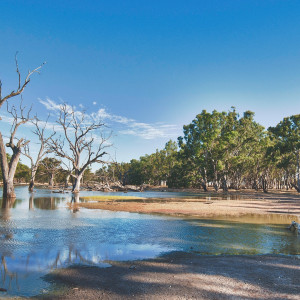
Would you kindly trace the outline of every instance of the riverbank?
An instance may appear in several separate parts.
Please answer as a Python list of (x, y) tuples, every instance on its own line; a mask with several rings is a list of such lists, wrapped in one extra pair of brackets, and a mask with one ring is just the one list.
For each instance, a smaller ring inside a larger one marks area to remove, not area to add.
[(266, 194), (261, 192), (247, 191), (241, 192), (233, 192), (224, 194), (220, 193), (213, 193), (205, 195), (194, 196), (190, 198), (185, 197), (181, 198), (160, 198), (124, 199), (106, 200), (102, 195), (97, 201), (97, 197), (85, 197), (84, 202), (68, 204), (73, 208), (78, 208), (82, 207), (92, 209), (99, 209), (115, 211), (123, 211), (140, 213), (161, 214), (180, 216), (193, 216), (201, 218), (222, 217), (236, 217), (245, 215), (276, 214), (282, 214), (300, 217), (300, 197), (299, 193), (293, 192), (282, 192), (274, 191)]
[(82, 267), (77, 266), (65, 269), (56, 270), (50, 275), (46, 276), (47, 280), (63, 286), (62, 293), (44, 295), (34, 298), (41, 299), (163, 299), (299, 299), (300, 289), (300, 261), (297, 257), (268, 255), (242, 256), (202, 256), (190, 253), (176, 252), (155, 259), (130, 262), (108, 262), (112, 264), (110, 268)]

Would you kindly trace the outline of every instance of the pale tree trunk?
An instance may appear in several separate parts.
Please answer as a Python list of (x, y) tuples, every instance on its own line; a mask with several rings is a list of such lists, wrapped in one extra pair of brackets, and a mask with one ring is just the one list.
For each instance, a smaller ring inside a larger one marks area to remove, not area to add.
[(65, 188), (68, 188), (69, 184), (69, 180), (71, 175), (69, 173), (66, 177), (65, 182)]
[(49, 184), (49, 185), (52, 189), (54, 185), (54, 173), (51, 173)]
[(36, 168), (32, 168), (31, 180), (30, 181), (29, 186), (28, 188), (29, 192), (33, 192), (34, 187), (35, 183), (35, 179), (37, 170)]
[(219, 188), (218, 174), (217, 169), (216, 163), (215, 162), (213, 166), (214, 172), (213, 186), (216, 192), (218, 192)]
[(207, 173), (205, 168), (204, 167), (203, 173), (200, 171), (200, 175), (202, 173), (202, 180), (201, 180), (200, 184), (204, 191), (205, 192), (209, 191), (207, 189)]
[(14, 149), (13, 155), (12, 155), (10, 163), (8, 164), (4, 142), (2, 136), (1, 132), (0, 134), (0, 155), (1, 167), (3, 179), (3, 199), (9, 199), (16, 198), (13, 181), (16, 169), (20, 156), (21, 152), (17, 149)]
[(263, 191), (264, 193), (268, 193), (268, 177), (265, 175), (263, 175), (262, 178), (262, 185)]
[(222, 188), (224, 192), (228, 192), (227, 177), (225, 174), (222, 181)]
[(74, 193), (78, 193), (80, 192), (80, 188), (82, 176), (83, 175), (82, 173), (73, 179), (75, 179), (75, 182), (73, 186), (72, 192)]
[(203, 182), (202, 180), (200, 184), (204, 191), (205, 192), (209, 191), (207, 189), (207, 185), (206, 181), (203, 180)]
[(3, 187), (3, 199), (9, 199), (16, 198), (16, 195), (14, 189), (13, 181), (9, 180), (10, 181), (6, 181), (4, 178)]

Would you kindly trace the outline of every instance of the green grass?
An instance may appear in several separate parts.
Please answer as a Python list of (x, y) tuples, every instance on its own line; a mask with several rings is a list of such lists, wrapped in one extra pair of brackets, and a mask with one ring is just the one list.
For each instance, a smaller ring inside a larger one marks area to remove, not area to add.
[(147, 199), (143, 197), (127, 196), (85, 196), (80, 198), (87, 201), (99, 201), (116, 200), (140, 200)]

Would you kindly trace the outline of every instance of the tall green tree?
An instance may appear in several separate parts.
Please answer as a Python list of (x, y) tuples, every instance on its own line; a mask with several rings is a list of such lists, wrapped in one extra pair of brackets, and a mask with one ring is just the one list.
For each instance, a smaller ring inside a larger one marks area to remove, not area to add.
[(294, 183), (291, 184), (300, 192), (300, 181), (299, 176), (300, 168), (299, 164), (300, 164), (299, 160), (300, 150), (300, 114), (299, 114), (284, 118), (277, 126), (273, 127), (269, 127), (268, 129), (272, 134), (272, 136), (275, 140), (275, 147), (279, 150), (281, 154), (288, 155), (288, 153), (291, 157), (291, 159), (295, 161), (296, 168), (294, 174)]

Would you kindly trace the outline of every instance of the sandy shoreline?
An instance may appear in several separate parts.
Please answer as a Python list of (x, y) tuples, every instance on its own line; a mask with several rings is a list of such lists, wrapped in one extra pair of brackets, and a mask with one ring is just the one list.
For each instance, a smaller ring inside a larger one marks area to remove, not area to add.
[[(82, 207), (92, 209), (101, 209), (115, 211), (122, 211), (152, 214), (162, 214), (180, 216), (193, 216), (207, 218), (225, 216), (237, 217), (243, 215), (282, 214), (300, 217), (300, 195), (297, 193), (281, 193), (275, 192), (266, 194), (257, 192), (244, 192), (237, 195), (237, 193), (221, 194), (213, 194), (208, 197), (200, 197), (196, 199), (188, 198), (149, 198), (138, 202), (135, 198), (131, 201), (102, 201), (88, 201), (71, 204), (71, 207), (76, 208)], [(243, 199), (237, 200), (229, 200), (221, 198), (233, 198), (238, 196)]]
[(189, 253), (175, 252), (156, 259), (130, 262), (111, 262), (112, 266), (108, 268), (88, 267), (74, 267), (58, 270), (47, 276), (47, 280), (64, 285), (65, 289), (62, 294), (44, 295), (36, 298), (41, 299), (299, 299), (300, 289), (300, 259), (289, 256), (261, 255), (249, 256), (202, 256)]

